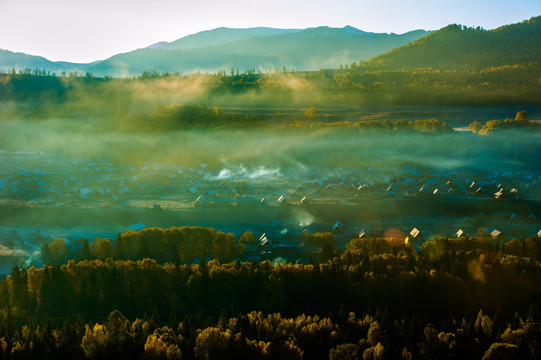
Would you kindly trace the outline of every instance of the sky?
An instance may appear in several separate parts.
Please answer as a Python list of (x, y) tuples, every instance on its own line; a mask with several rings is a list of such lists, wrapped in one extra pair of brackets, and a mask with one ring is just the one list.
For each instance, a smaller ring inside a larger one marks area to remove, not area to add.
[(453, 23), (490, 29), (528, 19), (541, 14), (541, 0), (334, 0), (330, 1), (316, 0), (152, 0), (0, 0), (0, 49), (42, 56), (54, 61), (87, 62), (105, 59), (117, 53), (126, 52), (162, 41), (173, 41), (190, 34), (219, 27), (245, 28), (259, 26), (282, 28), (301, 28), (321, 26), (341, 27), (350, 25), (365, 31), (402, 33), (416, 29), (435, 30)]

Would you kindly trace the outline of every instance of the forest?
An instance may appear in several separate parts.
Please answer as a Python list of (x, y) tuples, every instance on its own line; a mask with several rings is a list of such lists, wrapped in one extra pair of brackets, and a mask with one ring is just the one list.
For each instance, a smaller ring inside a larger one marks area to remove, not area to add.
[[(539, 81), (540, 66), (537, 61), (523, 64), (512, 64), (475, 71), (469, 70), (442, 70), (429, 68), (394, 70), (368, 70), (354, 63), (343, 68), (310, 72), (292, 71), (264, 73), (248, 70), (244, 73), (231, 75), (223, 73), (182, 75), (178, 74), (144, 74), (138, 77), (118, 79), (93, 77), (89, 72), (84, 76), (58, 76), (37, 71), (33, 73), (29, 70), (14, 74), (0, 74), (0, 97), (5, 102), (18, 104), (16, 108), (18, 115), (38, 116), (55, 115), (65, 116), (74, 112), (84, 110), (89, 114), (107, 114), (115, 116), (139, 113), (143, 105), (150, 113), (156, 105), (165, 106), (172, 104), (199, 104), (210, 107), (217, 106), (277, 105), (303, 106), (348, 105), (462, 105), (475, 106), (540, 104), (541, 92)], [(15, 110), (4, 106), (4, 111)]]
[[(0, 357), (5, 358), (71, 358), (89, 359), (116, 358), (175, 359), (182, 358), (341, 359), (449, 358), (464, 359), (538, 359), (541, 353), (541, 288), (541, 240), (537, 238), (514, 239), (499, 246), (490, 238), (444, 237), (426, 242), (418, 253), (410, 244), (395, 239), (369, 238), (352, 240), (343, 253), (335, 252), (329, 259), (307, 264), (286, 264), (274, 266), (269, 262), (221, 262), (214, 260), (182, 265), (178, 261), (161, 265), (151, 258), (134, 259), (156, 253), (140, 242), (124, 243), (125, 252), (139, 253), (131, 260), (120, 260), (124, 255), (114, 255), (104, 261), (96, 260), (69, 261), (65, 264), (26, 269), (14, 268), (10, 277), (5, 277), (0, 284), (0, 301), (2, 320), (0, 331)], [(167, 232), (156, 229), (151, 232), (171, 239)]]

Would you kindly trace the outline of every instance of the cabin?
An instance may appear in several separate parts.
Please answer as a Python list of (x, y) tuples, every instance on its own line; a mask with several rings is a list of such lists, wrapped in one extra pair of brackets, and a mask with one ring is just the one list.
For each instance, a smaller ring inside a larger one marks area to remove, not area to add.
[(362, 228), (359, 232), (358, 237), (359, 239), (368, 238), (370, 237), (368, 236), (370, 236), (368, 231), (364, 228)]
[(333, 224), (332, 228), (332, 232), (336, 234), (338, 234), (342, 232), (344, 228), (344, 225), (339, 221), (337, 221)]
[(516, 188), (512, 188), (509, 192), (510, 193), (510, 197), (514, 199), (519, 199), (519, 193), (517, 189)]
[(195, 201), (194, 206), (197, 208), (204, 207), (206, 203), (206, 200), (204, 196), (202, 195), (200, 195)]
[(493, 229), (490, 233), (491, 237), (495, 240), (502, 240), (503, 238), (504, 237), (502, 232), (496, 229)]
[(272, 242), (268, 239), (266, 233), (264, 233), (260, 236), (259, 241), (259, 246), (265, 248), (270, 248), (273, 246)]
[(142, 223), (137, 223), (135, 224), (129, 225), (128, 228), (133, 231), (139, 231), (147, 227)]
[(461, 229), (459, 229), (456, 233), (456, 237), (459, 238), (465, 236), (464, 231)]
[(415, 228), (413, 228), (410, 232), (409, 234), (412, 240), (412, 241), (416, 241), (420, 242), (424, 240), (424, 238), (419, 229)]
[(358, 186), (357, 190), (360, 194), (364, 194), (364, 193), (368, 192), (369, 188), (368, 188), (367, 184), (363, 184), (363, 185)]

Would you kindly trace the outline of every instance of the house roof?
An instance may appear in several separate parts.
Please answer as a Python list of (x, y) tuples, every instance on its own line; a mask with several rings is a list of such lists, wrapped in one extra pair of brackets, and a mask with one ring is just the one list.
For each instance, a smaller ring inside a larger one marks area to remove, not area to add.
[(134, 231), (138, 231), (144, 229), (146, 227), (142, 222), (134, 224), (128, 226), (129, 229)]
[(335, 230), (342, 230), (344, 226), (343, 225), (340, 221), (336, 221), (333, 225), (332, 229)]
[(359, 238), (368, 237), (369, 235), (368, 231), (364, 228), (363, 227), (360, 231), (358, 236)]
[(271, 245), (272, 247), (272, 242), (267, 238), (266, 233), (264, 233), (260, 236), (259, 240), (260, 244), (260, 246), (268, 245)]

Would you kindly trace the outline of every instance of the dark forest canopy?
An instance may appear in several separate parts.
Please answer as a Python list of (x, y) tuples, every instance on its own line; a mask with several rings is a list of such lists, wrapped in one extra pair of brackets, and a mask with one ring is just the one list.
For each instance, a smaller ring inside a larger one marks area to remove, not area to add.
[(535, 238), (512, 240), (499, 247), (486, 238), (437, 238), (425, 244), (419, 253), (411, 245), (388, 239), (353, 240), (345, 252), (324, 263), (272, 265), (269, 261), (220, 263), (214, 260), (196, 265), (160, 264), (150, 259), (139, 260), (71, 261), (64, 265), (25, 269), (14, 268), (12, 275), (0, 281), (0, 303), (2, 322), (0, 328), (0, 357), (138, 358), (144, 355), (148, 358), (217, 358), (216, 351), (224, 358), (252, 357), (273, 359), (284, 358), (337, 359), (352, 353), (364, 358), (414, 358), (437, 359), (445, 357), (471, 359), (488, 358), (502, 352), (510, 353), (514, 358), (535, 359), (540, 356), (540, 324), (541, 239)]

